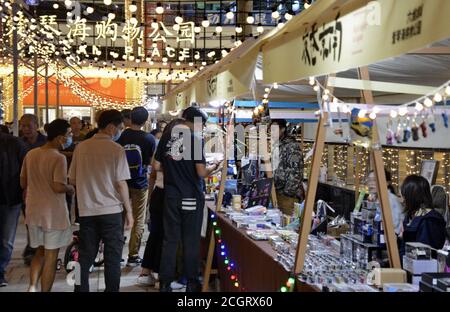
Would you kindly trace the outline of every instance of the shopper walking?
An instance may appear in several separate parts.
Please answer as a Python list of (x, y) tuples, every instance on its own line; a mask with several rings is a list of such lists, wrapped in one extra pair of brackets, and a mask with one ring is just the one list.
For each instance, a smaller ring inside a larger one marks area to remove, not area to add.
[(123, 230), (124, 230), (123, 209), (125, 207), (125, 230), (131, 229), (133, 222), (132, 210), (130, 205), (128, 188), (126, 180), (131, 179), (125, 152), (122, 146), (114, 142), (118, 140), (124, 128), (122, 114), (116, 110), (107, 110), (102, 113), (98, 123), (99, 131), (91, 138), (80, 143), (75, 150), (69, 172), (70, 183), (76, 186), (76, 191), (78, 202), (80, 218), (80, 249), (81, 283), (80, 288), (76, 287), (76, 291), (89, 291), (89, 270), (94, 261), (98, 251), (100, 240), (104, 242), (105, 276), (106, 292), (119, 291), (121, 271), (120, 265), (124, 241)]
[[(82, 127), (82, 122), (80, 118), (76, 117), (72, 117), (70, 120), (70, 125), (72, 133), (72, 144), (66, 148), (62, 152), (67, 158), (68, 167), (70, 167), (74, 150), (79, 143), (85, 139), (85, 134), (81, 133)], [(74, 201), (75, 211), (75, 223), (79, 223), (78, 217), (79, 217), (78, 213), (78, 209), (77, 205), (76, 196), (71, 195), (67, 194), (66, 198), (69, 214), (69, 218), (71, 221), (71, 210), (72, 204)]]
[(59, 151), (71, 144), (71, 134), (69, 122), (61, 119), (57, 119), (50, 123), (47, 130), (48, 138), (47, 143), (42, 147), (33, 149), (26, 155), (21, 173), (21, 187), (26, 190), (26, 223), (29, 227), (30, 237), (30, 246), (37, 249), (31, 263), (30, 281), (29, 292), (36, 292), (39, 278), (41, 278), (41, 291), (46, 292), (51, 291), (55, 276), (58, 253), (60, 248), (68, 245), (72, 237), (65, 197), (65, 193), (74, 194), (74, 187), (67, 184), (67, 165), (66, 158)]
[[(137, 281), (140, 284), (148, 286), (154, 286), (156, 282), (155, 273), (159, 275), (164, 234), (163, 214), (165, 204), (164, 199), (165, 195), (164, 190), (164, 181), (163, 172), (161, 171), (154, 170), (154, 163), (152, 163), (152, 169), (149, 180), (149, 196), (150, 200), (149, 204), (150, 212), (150, 232), (147, 241), (141, 266), (142, 270)], [(176, 125), (184, 123), (183, 119), (177, 119), (172, 121), (167, 128), (169, 134)], [(158, 128), (153, 131), (158, 132)], [(159, 139), (156, 144), (159, 145)], [(166, 139), (169, 137), (167, 134)]]
[(20, 174), (21, 168), (27, 149), (25, 143), (20, 139), (11, 135), (0, 132), (0, 287), (8, 285), (5, 275), (6, 269), (10, 261), (13, 249), (16, 231), (21, 209), (23, 202), (22, 190), (20, 186)]
[(155, 141), (154, 136), (141, 130), (145, 124), (149, 115), (147, 110), (143, 107), (135, 107), (131, 112), (131, 126), (124, 131), (117, 142), (124, 147), (126, 153), (131, 179), (127, 181), (130, 195), (133, 214), (134, 224), (130, 236), (127, 266), (136, 266), (141, 264), (142, 260), (139, 256), (139, 251), (145, 226), (146, 212), (149, 188), (148, 177), (148, 168), (151, 162), (155, 148)]
[[(28, 150), (32, 150), (33, 149), (44, 145), (47, 141), (47, 137), (38, 131), (39, 125), (38, 119), (36, 115), (30, 114), (24, 114), (21, 118), (19, 122), (19, 126), (22, 139), (26, 145)], [(30, 247), (29, 230), (27, 226), (27, 244), (22, 254), (25, 264), (29, 265), (34, 255), (35, 251), (34, 249)], [(23, 212), (25, 216), (25, 206), (23, 206)]]
[(19, 122), (20, 132), (21, 130), (21, 136), (23, 140), (27, 145), (29, 150), (38, 147), (43, 146), (47, 140), (46, 136), (42, 134), (38, 131), (39, 125), (37, 116), (32, 114), (24, 114), (21, 118)]
[(218, 164), (206, 169), (203, 147), (204, 142), (201, 136), (202, 128), (208, 119), (206, 113), (196, 107), (189, 107), (183, 113), (184, 123), (176, 126), (170, 131), (166, 131), (159, 144), (155, 158), (155, 170), (163, 170), (164, 176), (165, 201), (164, 218), (164, 239), (162, 251), (160, 274), (160, 291), (164, 292), (171, 291), (170, 284), (174, 278), (176, 259), (176, 252), (178, 244), (181, 238), (183, 249), (183, 262), (184, 275), (188, 279), (186, 292), (200, 291), (200, 284), (198, 280), (199, 251), (201, 236), (201, 226), (203, 217), (204, 201), (204, 196), (202, 188), (202, 179), (218, 168)]
[(292, 215), (294, 208), (294, 203), (299, 202), (300, 196), (301, 198), (303, 174), (303, 158), (300, 146), (294, 137), (289, 134), (287, 128), (287, 121), (284, 119), (275, 119), (271, 121), (272, 126), (276, 124), (279, 128), (279, 136), (278, 148), (274, 149), (275, 152), (272, 155), (272, 164), (274, 167), (274, 181), (279, 209), (286, 215)]

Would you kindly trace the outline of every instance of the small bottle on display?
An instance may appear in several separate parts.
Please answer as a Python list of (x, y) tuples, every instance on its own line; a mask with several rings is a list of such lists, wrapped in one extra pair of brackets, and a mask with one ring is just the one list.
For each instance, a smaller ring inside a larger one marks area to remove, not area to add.
[(377, 244), (381, 247), (385, 246), (385, 241), (383, 224), (382, 219), (381, 211), (379, 206), (378, 204), (377, 210), (374, 221), (377, 235), (376, 240)]

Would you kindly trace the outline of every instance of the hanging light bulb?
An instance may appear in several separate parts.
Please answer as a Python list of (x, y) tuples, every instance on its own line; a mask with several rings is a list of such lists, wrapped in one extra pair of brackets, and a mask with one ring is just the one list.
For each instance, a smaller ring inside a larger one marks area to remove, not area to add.
[(275, 89), (278, 89), (279, 86), (278, 83), (275, 82), (273, 85), (274, 90)]
[(204, 28), (206, 28), (210, 26), (210, 21), (205, 17), (203, 21), (201, 23)]
[(252, 15), (252, 13), (248, 13), (247, 19), (246, 20), (248, 24), (253, 24), (255, 21), (255, 19)]
[(235, 29), (236, 33), (242, 33), (243, 29), (239, 24)]
[(59, 8), (59, 4), (58, 3), (54, 3), (53, 6), (54, 9), (58, 9)]
[(423, 106), (420, 102), (416, 102), (415, 108), (418, 112), (422, 111), (424, 107)]
[(228, 10), (226, 14), (226, 18), (230, 20), (234, 18), (234, 13), (230, 10)]
[(359, 119), (360, 118), (364, 118), (367, 112), (367, 110), (363, 109), (361, 109), (358, 114)]
[(108, 18), (111, 20), (115, 19), (116, 15), (113, 13), (108, 13)]
[(94, 8), (92, 7), (87, 7), (86, 11), (88, 14), (92, 14), (94, 12)]
[(183, 22), (183, 18), (182, 16), (178, 14), (175, 18), (175, 21), (177, 24), (181, 24)]
[(130, 12), (133, 13), (137, 11), (137, 6), (135, 1), (132, 1), (132, 3), (129, 7)]
[(436, 93), (434, 97), (434, 101), (437, 103), (442, 101), (443, 99), (442, 95), (440, 93)]
[(151, 26), (153, 29), (158, 29), (159, 26), (156, 20), (157, 19), (153, 19), (153, 23), (152, 21)]
[(112, 0), (104, 0), (104, 4), (107, 5), (107, 6), (112, 4)]
[(450, 96), (450, 85), (446, 87), (445, 92), (447, 96)]
[(425, 107), (429, 108), (433, 106), (433, 101), (429, 98), (427, 97), (424, 102)]
[(315, 85), (313, 89), (313, 90), (317, 92), (318, 90), (319, 92), (319, 88), (320, 89), (318, 85)]
[(137, 18), (133, 15), (130, 20), (131, 23), (135, 25), (139, 22), (138, 21)]
[(290, 10), (284, 14), (286, 15), (284, 16), (287, 21), (290, 21), (295, 13), (291, 10)]
[(216, 26), (215, 30), (217, 33), (221, 33), (223, 30), (223, 28), (220, 24)]
[(309, 83), (311, 86), (315, 85), (315, 78), (314, 77), (310, 77), (309, 79)]
[(396, 110), (391, 110), (390, 113), (390, 117), (392, 118), (396, 118), (398, 114)]
[(196, 33), (200, 33), (201, 31), (201, 29), (197, 24), (194, 28), (194, 32)]
[(175, 31), (179, 31), (180, 29), (180, 25), (179, 24), (175, 24), (174, 23), (173, 28)]
[(260, 22), (257, 27), (257, 32), (259, 33), (263, 33), (264, 32), (264, 28)]
[(157, 14), (163, 14), (164, 12), (164, 8), (160, 2), (158, 2), (155, 11)]
[(270, 92), (270, 88), (265, 88), (264, 92), (265, 90), (265, 93), (269, 93)]
[(399, 110), (398, 115), (402, 117), (406, 115), (408, 112), (408, 108), (405, 106), (403, 106), (399, 108)]
[(377, 116), (375, 112), (373, 111), (369, 114), (369, 118), (373, 120), (376, 119), (376, 115)]
[(66, 7), (70, 7), (72, 5), (72, 1), (70, 0), (65, 0), (64, 3)]
[(280, 20), (277, 25), (278, 30), (279, 29), (283, 28), (283, 27), (285, 24)]
[(280, 17), (280, 13), (276, 10), (276, 8), (272, 10), (272, 14), (271, 15), (273, 19), (278, 19)]

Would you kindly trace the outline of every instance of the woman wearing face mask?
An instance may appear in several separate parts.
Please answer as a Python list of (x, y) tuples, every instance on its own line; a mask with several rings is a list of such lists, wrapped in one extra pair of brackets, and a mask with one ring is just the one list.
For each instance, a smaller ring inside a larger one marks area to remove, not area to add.
[(59, 248), (67, 246), (72, 237), (65, 194), (74, 194), (74, 187), (67, 184), (67, 164), (66, 157), (59, 152), (72, 144), (70, 126), (66, 120), (57, 119), (48, 125), (48, 139), (46, 144), (29, 152), (24, 159), (21, 175), (21, 187), (26, 190), (26, 217), (25, 222), (29, 227), (31, 248), (38, 248), (31, 263), (30, 283), (29, 292), (37, 291), (37, 282), (41, 277), (41, 291), (46, 292), (50, 291), (54, 281), (56, 269), (56, 264)]

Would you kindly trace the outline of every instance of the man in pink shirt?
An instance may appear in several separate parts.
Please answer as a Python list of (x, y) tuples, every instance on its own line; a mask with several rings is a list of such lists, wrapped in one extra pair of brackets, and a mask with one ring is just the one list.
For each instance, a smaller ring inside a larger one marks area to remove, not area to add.
[(37, 291), (37, 284), (41, 277), (41, 291), (46, 292), (51, 291), (55, 276), (57, 256), (60, 248), (68, 245), (72, 236), (66, 203), (65, 194), (74, 194), (74, 187), (67, 184), (67, 164), (65, 156), (59, 152), (71, 143), (71, 134), (69, 122), (61, 119), (57, 119), (48, 125), (48, 139), (46, 144), (32, 150), (26, 155), (21, 172), (21, 187), (26, 190), (26, 216), (25, 223), (29, 226), (30, 240), (30, 246), (37, 249), (31, 264), (30, 282), (29, 291), (33, 292)]

